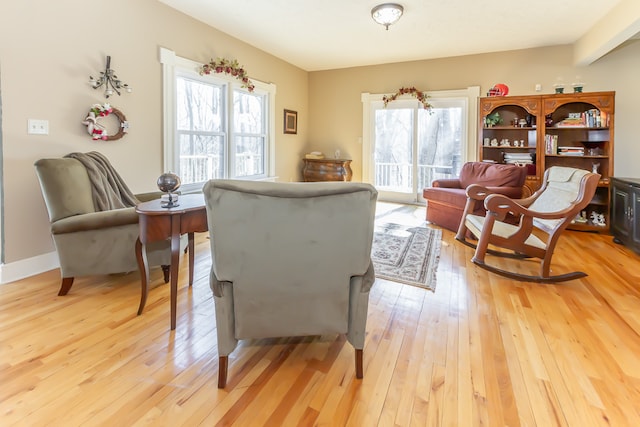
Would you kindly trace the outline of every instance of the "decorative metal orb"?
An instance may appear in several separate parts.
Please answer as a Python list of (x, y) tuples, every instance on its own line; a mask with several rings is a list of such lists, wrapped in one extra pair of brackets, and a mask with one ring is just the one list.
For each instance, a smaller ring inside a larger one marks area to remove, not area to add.
[(168, 201), (164, 202), (161, 202), (161, 206), (165, 208), (170, 208), (174, 207), (179, 206), (179, 204), (172, 194), (175, 191), (180, 187), (181, 183), (180, 177), (173, 173), (169, 172), (163, 174), (158, 178), (157, 183), (158, 188), (163, 192), (168, 193)]
[(175, 191), (181, 186), (181, 182), (180, 177), (173, 173), (170, 172), (162, 174), (157, 181), (157, 185), (160, 190), (164, 192), (170, 193)]

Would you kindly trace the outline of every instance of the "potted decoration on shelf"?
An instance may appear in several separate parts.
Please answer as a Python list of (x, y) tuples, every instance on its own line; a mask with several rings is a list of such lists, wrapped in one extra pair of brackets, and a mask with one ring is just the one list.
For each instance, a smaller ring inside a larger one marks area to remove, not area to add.
[(502, 118), (498, 112), (493, 112), (495, 113), (490, 114), (485, 117), (485, 123), (487, 127), (492, 127), (498, 125), (503, 122)]

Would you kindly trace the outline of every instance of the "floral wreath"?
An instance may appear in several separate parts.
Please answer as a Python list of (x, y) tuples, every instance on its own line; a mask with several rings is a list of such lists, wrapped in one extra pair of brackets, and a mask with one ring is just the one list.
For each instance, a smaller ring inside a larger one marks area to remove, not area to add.
[(427, 100), (428, 96), (425, 92), (417, 90), (415, 87), (406, 88), (402, 86), (397, 92), (392, 95), (384, 95), (383, 98), (385, 108), (389, 102), (396, 100), (399, 95), (409, 94), (417, 98), (418, 101), (422, 103), (423, 107), (428, 110), (432, 108), (432, 106)]
[[(91, 135), (93, 140), (103, 140), (105, 141), (121, 139), (128, 130), (129, 125), (123, 113), (106, 102), (105, 104), (94, 104), (90, 109), (88, 114), (82, 123), (87, 127), (87, 132)], [(108, 116), (112, 114), (116, 116), (119, 122), (119, 129), (117, 133), (113, 135), (108, 135), (105, 126), (100, 123), (100, 119)]]
[(230, 60), (222, 58), (217, 58), (216, 60), (212, 60), (208, 63), (201, 66), (199, 70), (200, 75), (208, 75), (212, 73), (223, 73), (232, 75), (242, 82), (242, 87), (247, 88), (249, 92), (254, 92), (255, 86), (248, 77), (245, 69), (241, 66), (239, 64), (237, 60)]

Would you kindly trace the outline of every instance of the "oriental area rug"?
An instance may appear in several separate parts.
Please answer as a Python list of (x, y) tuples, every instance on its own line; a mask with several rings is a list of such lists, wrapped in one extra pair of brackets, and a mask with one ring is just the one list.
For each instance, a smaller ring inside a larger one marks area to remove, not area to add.
[(439, 229), (434, 229), (418, 226), (407, 226), (391, 223), (382, 223), (375, 226), (371, 257), (374, 265), (376, 277), (388, 280), (420, 287), (435, 291), (436, 281), (436, 274), (440, 253), (440, 245), (443, 232)]

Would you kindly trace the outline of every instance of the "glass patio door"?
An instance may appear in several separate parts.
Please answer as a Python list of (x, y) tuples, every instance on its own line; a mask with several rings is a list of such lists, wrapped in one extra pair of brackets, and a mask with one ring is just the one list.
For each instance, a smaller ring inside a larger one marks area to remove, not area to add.
[(414, 203), (422, 199), (422, 189), (429, 186), (434, 179), (457, 177), (464, 159), (463, 153), (466, 139), (466, 102), (461, 99), (428, 99), (433, 106), (430, 112), (423, 109), (418, 101), (408, 100), (393, 101), (386, 108), (381, 105), (373, 108), (373, 130), (372, 141), (373, 159), (372, 178), (382, 200), (406, 203)]

